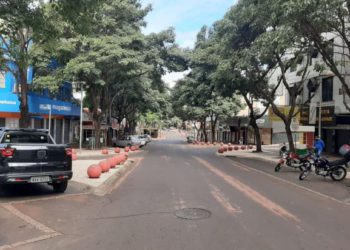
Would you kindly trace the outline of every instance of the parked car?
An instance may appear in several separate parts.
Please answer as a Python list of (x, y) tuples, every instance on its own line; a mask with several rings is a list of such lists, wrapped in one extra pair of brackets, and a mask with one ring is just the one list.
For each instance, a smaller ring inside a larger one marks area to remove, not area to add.
[(187, 142), (189, 143), (193, 143), (195, 139), (194, 136), (187, 136)]
[(18, 129), (0, 128), (0, 184), (47, 183), (52, 186), (55, 192), (62, 193), (66, 190), (69, 181), (72, 177), (72, 149), (67, 145), (63, 145), (56, 144), (47, 130), (31, 129)]
[(112, 139), (112, 142), (114, 146), (120, 147), (124, 147), (137, 145), (141, 146), (141, 142), (138, 138), (137, 136), (133, 136), (129, 135), (130, 136), (124, 136), (119, 139), (115, 138)]
[(146, 144), (150, 142), (151, 142), (151, 136), (147, 134), (143, 134), (145, 135), (139, 135), (139, 137), (142, 141), (142, 139), (146, 141)]

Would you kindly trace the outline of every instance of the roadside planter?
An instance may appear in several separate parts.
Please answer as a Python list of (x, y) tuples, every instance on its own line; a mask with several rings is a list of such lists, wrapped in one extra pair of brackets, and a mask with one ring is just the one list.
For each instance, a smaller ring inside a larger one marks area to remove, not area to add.
[(120, 151), (121, 151), (119, 147), (116, 147), (114, 150), (115, 153), (120, 153)]
[(102, 154), (103, 154), (107, 155), (108, 153), (108, 149), (104, 149), (102, 150)]
[(221, 146), (218, 150), (218, 153), (223, 154), (224, 152), (223, 146), (222, 148)]
[(108, 172), (110, 168), (109, 164), (105, 159), (103, 162), (102, 160), (99, 164), (100, 167), (102, 171), (102, 173)]
[(136, 146), (131, 146), (130, 150), (132, 151), (136, 151)]
[(234, 150), (236, 151), (240, 149), (239, 148), (238, 146), (234, 146)]
[(125, 147), (124, 150), (124, 152), (129, 152), (130, 148), (129, 147)]
[(102, 171), (99, 165), (95, 164), (88, 167), (90, 168), (87, 169), (87, 173), (89, 178), (99, 178), (101, 174)]
[(226, 152), (228, 151), (228, 147), (226, 146), (223, 147), (225, 153)]
[(228, 151), (232, 151), (233, 149), (233, 148), (230, 144), (228, 147)]
[(241, 146), (241, 149), (244, 150), (246, 149), (246, 146)]
[(250, 144), (249, 149), (253, 149), (253, 146), (251, 145)]

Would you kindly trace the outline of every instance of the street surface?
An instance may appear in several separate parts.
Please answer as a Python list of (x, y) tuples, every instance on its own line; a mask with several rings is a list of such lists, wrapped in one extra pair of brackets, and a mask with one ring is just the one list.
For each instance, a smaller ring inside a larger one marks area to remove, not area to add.
[[(155, 141), (146, 147), (143, 153), (138, 155), (136, 166), (115, 185), (110, 193), (102, 197), (86, 193), (86, 188), (73, 183), (66, 194), (57, 196), (48, 193), (46, 188), (21, 194), (21, 190), (16, 190), (14, 197), (3, 191), (0, 192), (0, 219), (7, 221), (7, 228), (0, 226), (0, 247), (14, 243), (21, 242), (14, 249), (26, 250), (61, 249), (80, 249), (161, 250), (184, 249), (193, 250), (260, 249), (292, 250), (299, 249), (315, 250), (330, 249), (350, 249), (350, 193), (349, 180), (339, 183), (316, 176), (309, 176), (305, 182), (298, 181), (298, 173), (292, 169), (284, 169), (279, 173), (273, 173), (274, 166), (270, 162), (254, 159), (234, 157), (226, 158), (216, 154), (217, 147), (188, 145), (183, 137), (176, 131), (168, 131), (165, 140)], [(19, 227), (13, 227), (9, 221), (15, 213), (27, 223), (17, 221)], [(18, 202), (20, 198), (26, 202)]]

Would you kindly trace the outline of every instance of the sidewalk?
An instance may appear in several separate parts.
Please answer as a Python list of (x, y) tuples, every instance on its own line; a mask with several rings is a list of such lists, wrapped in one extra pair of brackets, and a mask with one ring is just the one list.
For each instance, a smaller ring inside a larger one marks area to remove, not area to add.
[[(85, 184), (93, 188), (97, 188), (117, 176), (121, 176), (134, 161), (135, 160), (129, 159), (139, 151), (132, 152), (130, 150), (128, 154), (130, 158), (126, 161), (124, 165), (117, 165), (115, 169), (110, 169), (109, 172), (101, 174), (100, 178), (96, 179), (92, 179), (88, 177), (87, 172), (88, 167), (94, 164), (98, 164), (99, 162), (117, 155), (114, 151), (115, 150), (110, 147), (108, 155), (103, 155), (100, 150), (85, 150), (85, 149), (81, 151), (77, 150), (77, 155), (78, 159), (73, 162), (73, 174), (72, 181)], [(123, 152), (123, 149), (120, 150)]]

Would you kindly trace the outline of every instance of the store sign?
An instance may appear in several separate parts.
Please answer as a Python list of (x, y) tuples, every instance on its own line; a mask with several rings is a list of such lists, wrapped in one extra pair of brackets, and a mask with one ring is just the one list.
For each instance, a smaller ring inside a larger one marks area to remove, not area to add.
[[(321, 110), (321, 124), (324, 126), (332, 126), (336, 125), (336, 119), (334, 111), (334, 106), (329, 106), (331, 107), (322, 107)], [(319, 108), (317, 108), (317, 114), (316, 121), (318, 124), (319, 120)]]
[[(269, 117), (271, 121), (282, 121), (282, 119), (274, 113), (273, 109), (271, 106), (269, 109)], [(276, 108), (280, 111), (280, 112), (286, 116), (289, 114), (291, 107), (289, 106), (280, 106)], [(300, 113), (299, 112), (296, 116), (296, 117), (299, 122), (300, 117)], [(298, 110), (297, 106), (294, 111), (295, 114)]]
[(65, 111), (70, 112), (72, 110), (70, 106), (64, 106), (56, 105), (44, 104), (40, 104), (39, 107), (40, 110), (51, 110), (49, 109), (60, 111)]
[[(319, 107), (316, 107), (316, 105), (312, 105), (310, 106), (306, 106), (302, 108), (301, 112), (300, 123), (304, 125), (317, 125), (319, 121)], [(327, 107), (322, 107), (321, 118), (321, 125), (324, 126), (332, 126), (336, 125), (336, 117), (334, 111), (334, 106), (331, 106)]]

